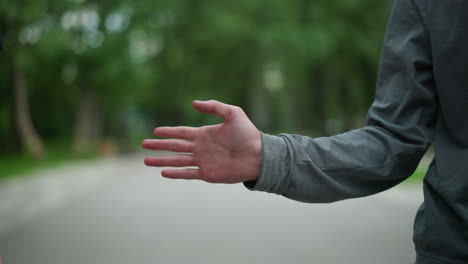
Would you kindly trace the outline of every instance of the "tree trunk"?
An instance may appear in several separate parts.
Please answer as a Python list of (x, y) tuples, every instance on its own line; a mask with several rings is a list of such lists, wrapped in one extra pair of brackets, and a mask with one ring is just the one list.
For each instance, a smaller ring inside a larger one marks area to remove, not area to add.
[(34, 158), (38, 160), (45, 158), (45, 149), (43, 144), (40, 138), (33, 125), (29, 107), (26, 83), (26, 78), (21, 70), (17, 67), (13, 67), (13, 81), (15, 112), (16, 127), (19, 134), (21, 146)]
[(94, 95), (89, 89), (85, 88), (81, 88), (80, 91), (78, 107), (76, 110), (76, 114), (74, 132), (74, 137), (72, 150), (74, 154), (81, 155), (93, 150), (97, 145), (99, 140), (101, 129), (99, 114), (99, 109)]

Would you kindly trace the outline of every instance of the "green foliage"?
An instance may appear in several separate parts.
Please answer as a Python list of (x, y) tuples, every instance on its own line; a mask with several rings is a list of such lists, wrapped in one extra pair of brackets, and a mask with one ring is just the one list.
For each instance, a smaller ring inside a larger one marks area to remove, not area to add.
[(404, 181), (404, 183), (411, 184), (418, 184), (422, 183), (426, 174), (427, 170), (427, 168), (418, 168), (411, 176)]
[(0, 176), (0, 181), (11, 178), (12, 176), (23, 175), (27, 175), (32, 171), (40, 169), (47, 169), (47, 168), (78, 161), (90, 160), (97, 157), (97, 153), (93, 152), (85, 153), (87, 154), (79, 157), (74, 156), (70, 152), (67, 143), (62, 141), (56, 141), (52, 142), (48, 142), (49, 149), (47, 158), (42, 161), (33, 160), (28, 156), (24, 154), (4, 154), (0, 155)]
[(215, 99), (242, 106), (262, 130), (305, 132), (312, 134), (329, 134), (341, 132), (361, 124), (372, 99), (378, 61), (386, 20), (390, 7), (387, 1), (363, 0), (292, 0), (288, 1), (272, 0), (161, 0), (157, 1), (101, 0), (28, 0), (14, 1), (0, 0), (0, 31), (6, 42), (6, 49), (1, 53), (0, 76), (0, 153), (9, 152), (16, 133), (14, 127), (11, 82), (11, 67), (18, 64), (28, 78), (29, 101), (33, 122), (44, 139), (72, 138), (81, 96), (85, 92), (93, 97), (100, 112), (101, 137), (113, 137), (123, 141), (157, 125), (201, 125), (221, 121), (213, 117), (202, 115), (192, 110), (190, 102), (195, 99)]

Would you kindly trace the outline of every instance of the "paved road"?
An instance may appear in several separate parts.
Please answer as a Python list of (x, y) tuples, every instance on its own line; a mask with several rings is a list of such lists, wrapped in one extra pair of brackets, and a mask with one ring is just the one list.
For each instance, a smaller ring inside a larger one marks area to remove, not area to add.
[(324, 205), (298, 203), (275, 195), (248, 191), (241, 185), (212, 185), (201, 182), (168, 180), (160, 177), (159, 170), (143, 166), (142, 155), (104, 159), (90, 163), (76, 164), (37, 173), (30, 177), (0, 185), (0, 254), (5, 264), (17, 264), (130, 263), (307, 263), (327, 264), (344, 263), (376, 264), (413, 263), (415, 253), (411, 238), (413, 217), (422, 197), (419, 187), (402, 186), (372, 197)]

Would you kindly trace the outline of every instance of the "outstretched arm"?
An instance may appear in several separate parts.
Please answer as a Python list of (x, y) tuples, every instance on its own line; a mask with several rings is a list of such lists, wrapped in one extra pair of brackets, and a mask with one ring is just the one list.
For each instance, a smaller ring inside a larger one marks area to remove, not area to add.
[(275, 136), (259, 133), (240, 108), (222, 104), (214, 101), (204, 102), (194, 102), (195, 108), (201, 112), (218, 115), (226, 120), (223, 124), (198, 128), (157, 128), (155, 132), (158, 136), (189, 139), (194, 141), (170, 140), (151, 140), (143, 142), (146, 148), (158, 150), (170, 150), (178, 152), (192, 152), (193, 156), (175, 156), (148, 158), (146, 164), (156, 166), (198, 166), (199, 170), (164, 170), (162, 175), (172, 178), (189, 178), (200, 179), (212, 182), (244, 182), (248, 188), (282, 195), (295, 200), (307, 202), (329, 202), (373, 194), (387, 189), (399, 183), (412, 174), (433, 139), (435, 121), (438, 109), (438, 100), (432, 68), (431, 45), (423, 20), (424, 12), (418, 9), (411, 0), (397, 0), (387, 30), (382, 56), (375, 100), (369, 112), (367, 127), (332, 137), (312, 139), (304, 136), (284, 134)]

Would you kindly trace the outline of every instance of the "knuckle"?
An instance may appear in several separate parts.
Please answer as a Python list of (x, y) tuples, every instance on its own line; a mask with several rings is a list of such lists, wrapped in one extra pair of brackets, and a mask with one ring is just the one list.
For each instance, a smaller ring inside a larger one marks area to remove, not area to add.
[(200, 130), (202, 128), (199, 128), (193, 131), (193, 136), (192, 134), (193, 139), (195, 139), (199, 136)]
[(231, 108), (228, 108), (226, 112), (226, 116), (227, 118), (231, 118), (235, 112), (235, 109)]
[(212, 107), (211, 112), (213, 113), (217, 113), (219, 108), (218, 107), (217, 105), (216, 105)]
[(185, 147), (186, 151), (191, 152), (192, 152), (193, 148), (193, 144), (190, 142), (185, 142)]
[(231, 106), (231, 108), (230, 106), (226, 112), (227, 116), (231, 119), (235, 117), (243, 114), (244, 113), (242, 109), (243, 108), (241, 108), (237, 106)]
[(241, 107), (237, 106), (234, 107), (234, 108), (236, 112), (240, 113), (244, 113), (244, 111)]

